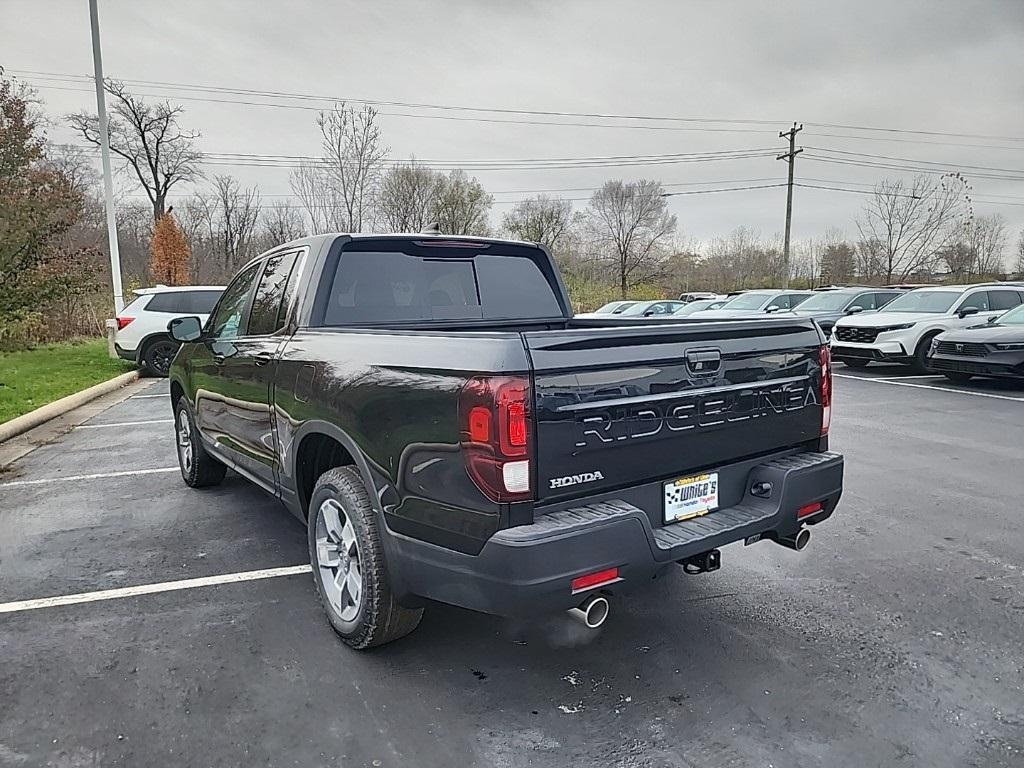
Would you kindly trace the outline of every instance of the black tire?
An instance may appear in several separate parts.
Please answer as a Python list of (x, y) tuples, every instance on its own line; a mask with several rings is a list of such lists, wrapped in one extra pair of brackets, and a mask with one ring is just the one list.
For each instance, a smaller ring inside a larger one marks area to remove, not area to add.
[(866, 368), (870, 361), (866, 359), (853, 358), (843, 359), (844, 364), (848, 367), (855, 369), (862, 369)]
[(147, 342), (141, 354), (141, 359), (144, 370), (149, 376), (168, 377), (170, 365), (180, 345), (172, 339), (167, 337), (158, 337)]
[[(360, 650), (382, 645), (407, 635), (418, 626), (423, 612), (422, 608), (411, 609), (399, 604), (392, 592), (377, 518), (364, 485), (354, 467), (347, 466), (327, 470), (317, 481), (310, 500), (308, 520), (308, 540), (314, 583), (321, 603), (333, 629), (347, 645)], [(329, 590), (325, 583), (334, 584), (335, 590), (343, 567), (346, 582), (352, 562), (356, 564), (360, 584), (359, 597), (355, 604), (343, 600), (345, 592)], [(344, 516), (343, 527), (349, 525), (354, 536), (354, 550), (334, 543), (325, 518), (340, 511)], [(333, 555), (339, 556), (337, 569), (327, 560)], [(351, 611), (352, 615), (343, 617), (344, 611)]]
[(928, 355), (933, 338), (938, 334), (934, 333), (923, 338), (918, 344), (911, 362), (911, 366), (916, 373), (923, 374), (932, 373), (928, 363)]
[[(183, 395), (175, 405), (175, 423), (176, 451), (182, 476), (187, 485), (194, 488), (206, 487), (220, 484), (225, 477), (226, 466), (205, 451), (186, 399)], [(190, 452), (186, 452), (186, 441)]]
[(972, 378), (972, 374), (968, 373), (949, 371), (943, 371), (943, 375), (952, 382), (957, 383), (966, 383)]

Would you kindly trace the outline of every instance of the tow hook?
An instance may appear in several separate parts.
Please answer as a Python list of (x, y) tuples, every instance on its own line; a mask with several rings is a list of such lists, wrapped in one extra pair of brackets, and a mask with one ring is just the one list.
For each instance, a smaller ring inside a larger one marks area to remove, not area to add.
[(688, 557), (682, 560), (677, 561), (683, 568), (684, 572), (690, 575), (693, 575), (715, 571), (721, 567), (721, 552), (717, 548)]

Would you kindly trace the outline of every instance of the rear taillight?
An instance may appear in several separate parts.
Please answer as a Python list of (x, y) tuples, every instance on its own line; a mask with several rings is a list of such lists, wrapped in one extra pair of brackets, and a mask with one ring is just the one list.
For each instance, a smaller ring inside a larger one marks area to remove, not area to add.
[(468, 474), (483, 493), (493, 501), (501, 503), (532, 499), (531, 398), (529, 380), (525, 377), (501, 376), (497, 377), (474, 377), (465, 384), (460, 394), (459, 413), (462, 447)]
[(122, 330), (134, 321), (135, 317), (117, 317), (116, 320), (117, 326), (117, 330)]
[(830, 354), (830, 348), (826, 345), (821, 345), (819, 359), (821, 370), (821, 401), (823, 407), (821, 429), (821, 436), (828, 435), (831, 421), (832, 405), (832, 376)]

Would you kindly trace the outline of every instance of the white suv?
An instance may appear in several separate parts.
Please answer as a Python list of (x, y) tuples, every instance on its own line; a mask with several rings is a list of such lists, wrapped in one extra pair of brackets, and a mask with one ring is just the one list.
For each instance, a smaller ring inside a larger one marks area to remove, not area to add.
[(137, 297), (123, 309), (116, 319), (115, 349), (121, 358), (131, 360), (144, 367), (150, 375), (167, 376), (170, 364), (180, 345), (171, 338), (167, 330), (167, 324), (171, 319), (181, 316), (199, 316), (204, 323), (223, 291), (223, 286), (184, 286), (176, 287), (159, 286), (134, 290)]
[(928, 372), (927, 357), (931, 340), (939, 333), (982, 323), (1024, 302), (1024, 285), (999, 283), (989, 283), (963, 286), (935, 286), (909, 291), (876, 312), (851, 315), (836, 321), (831, 341), (832, 358), (859, 369), (872, 361), (897, 362), (911, 365), (920, 372)]

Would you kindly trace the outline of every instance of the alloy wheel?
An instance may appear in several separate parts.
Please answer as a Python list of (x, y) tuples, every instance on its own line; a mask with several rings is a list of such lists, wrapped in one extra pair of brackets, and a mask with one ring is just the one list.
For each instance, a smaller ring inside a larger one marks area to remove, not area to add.
[(185, 474), (191, 473), (193, 462), (193, 448), (191, 436), (191, 425), (186, 411), (183, 407), (178, 414), (177, 444), (180, 463)]
[(177, 346), (170, 342), (157, 342), (150, 353), (150, 358), (154, 371), (161, 376), (168, 376), (170, 365), (177, 351)]
[(343, 621), (352, 621), (357, 617), (361, 605), (363, 589), (359, 550), (354, 527), (339, 502), (333, 499), (326, 499), (318, 510), (315, 531), (318, 574), (323, 593)]

